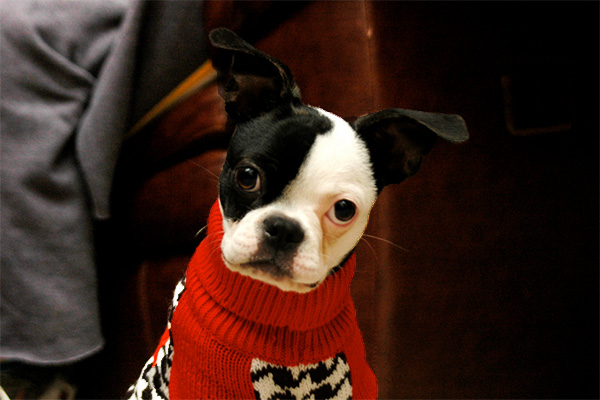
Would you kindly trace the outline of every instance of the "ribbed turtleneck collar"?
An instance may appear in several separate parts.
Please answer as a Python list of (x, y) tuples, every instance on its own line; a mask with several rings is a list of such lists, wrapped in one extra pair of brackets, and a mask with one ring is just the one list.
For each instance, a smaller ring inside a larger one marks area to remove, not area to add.
[[(218, 199), (210, 211), (208, 223), (207, 237), (199, 247), (190, 264), (190, 268), (194, 267), (201, 284), (214, 301), (237, 316), (255, 323), (277, 327), (285, 327), (295, 331), (304, 331), (321, 327), (336, 318), (343, 310), (353, 307), (350, 295), (350, 284), (356, 265), (356, 259), (354, 254), (346, 261), (343, 267), (329, 277), (318, 287), (307, 293), (285, 292), (273, 286), (229, 270), (222, 260), (220, 246), (224, 233)], [(200, 251), (204, 246), (205, 250)]]

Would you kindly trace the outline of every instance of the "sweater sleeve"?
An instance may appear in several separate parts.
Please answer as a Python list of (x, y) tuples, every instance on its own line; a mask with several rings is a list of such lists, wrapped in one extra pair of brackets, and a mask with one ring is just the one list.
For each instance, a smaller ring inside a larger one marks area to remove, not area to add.
[(169, 388), (171, 373), (171, 368), (173, 363), (174, 349), (171, 328), (171, 321), (175, 310), (185, 290), (186, 278), (185, 275), (176, 286), (171, 306), (169, 312), (167, 326), (152, 357), (146, 362), (138, 379), (128, 390), (125, 396), (126, 399), (134, 400), (151, 398), (156, 400), (165, 399), (169, 399)]

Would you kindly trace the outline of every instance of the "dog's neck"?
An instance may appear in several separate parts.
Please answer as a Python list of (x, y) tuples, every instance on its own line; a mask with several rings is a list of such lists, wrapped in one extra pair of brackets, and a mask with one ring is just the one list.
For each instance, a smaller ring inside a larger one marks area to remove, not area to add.
[(350, 285), (356, 266), (356, 258), (353, 254), (336, 273), (331, 275), (320, 285), (310, 292), (303, 294), (292, 292), (285, 292), (275, 287), (229, 270), (225, 265), (220, 255), (220, 245), (223, 235), (222, 218), (217, 201), (212, 208), (209, 216), (206, 242), (209, 248), (211, 271), (203, 271), (201, 279), (204, 287), (214, 300), (224, 308), (244, 319), (261, 324), (278, 327), (284, 327), (297, 331), (305, 331), (325, 325), (338, 316), (352, 301), (350, 295)]
[[(303, 294), (282, 291), (276, 287), (229, 270), (222, 259), (220, 248), (223, 233), (220, 209), (216, 202), (209, 215), (207, 237), (200, 244), (191, 260), (183, 283), (184, 289), (178, 295), (169, 325), (169, 334), (175, 354), (170, 374), (169, 392), (175, 398), (251, 398), (258, 386), (248, 387), (256, 379), (259, 386), (270, 393), (282, 394), (275, 391), (278, 387), (261, 378), (251, 377), (265, 368), (290, 373), (293, 381), (296, 373), (291, 367), (299, 371), (309, 367), (328, 371), (329, 376), (345, 376), (349, 367), (352, 372), (352, 393), (358, 398), (376, 398), (377, 390), (375, 378), (367, 363), (364, 346), (356, 318), (356, 311), (350, 296), (350, 284), (355, 267), (355, 256), (350, 257), (343, 267), (311, 292)], [(335, 366), (335, 371), (328, 370)]]

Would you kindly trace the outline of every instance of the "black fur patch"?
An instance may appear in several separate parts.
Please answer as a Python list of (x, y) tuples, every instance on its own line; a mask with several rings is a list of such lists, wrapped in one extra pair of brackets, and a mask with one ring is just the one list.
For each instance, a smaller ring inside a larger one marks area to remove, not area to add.
[[(237, 220), (241, 219), (247, 212), (272, 202), (283, 193), (284, 189), (296, 176), (317, 136), (332, 129), (332, 122), (326, 117), (309, 107), (302, 106), (298, 108), (284, 107), (237, 126), (228, 149), (226, 161), (220, 177), (220, 197), (224, 211), (225, 217)], [(250, 163), (260, 168), (262, 188), (258, 193), (246, 193), (240, 190), (235, 183), (234, 170), (239, 164), (245, 162)]]

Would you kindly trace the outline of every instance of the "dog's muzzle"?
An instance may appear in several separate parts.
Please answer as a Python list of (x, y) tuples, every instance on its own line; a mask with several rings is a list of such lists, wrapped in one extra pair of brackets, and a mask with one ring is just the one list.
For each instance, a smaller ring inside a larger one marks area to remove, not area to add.
[(285, 276), (292, 277), (292, 266), (294, 257), (300, 245), (303, 241), (305, 237), (304, 231), (300, 224), (295, 220), (282, 215), (272, 215), (264, 219), (262, 226), (262, 236), (259, 248), (253, 260), (248, 264), (253, 267), (261, 270), (275, 277), (281, 277)]

